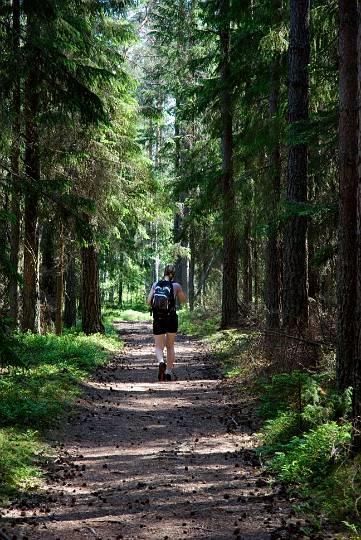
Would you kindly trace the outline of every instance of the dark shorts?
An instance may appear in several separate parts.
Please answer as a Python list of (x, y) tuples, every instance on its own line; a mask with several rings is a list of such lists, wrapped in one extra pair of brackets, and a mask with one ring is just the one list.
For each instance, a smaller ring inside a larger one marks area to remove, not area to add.
[(178, 317), (176, 313), (172, 315), (162, 319), (156, 318), (153, 319), (153, 335), (160, 335), (168, 333), (176, 333), (178, 330)]

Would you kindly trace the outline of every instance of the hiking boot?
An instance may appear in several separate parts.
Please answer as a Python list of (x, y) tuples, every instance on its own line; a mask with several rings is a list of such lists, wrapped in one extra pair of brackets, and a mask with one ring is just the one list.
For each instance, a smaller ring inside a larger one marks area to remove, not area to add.
[(168, 381), (177, 381), (178, 379), (178, 378), (174, 370), (175, 369), (168, 370), (168, 373), (165, 374), (165, 380)]
[(160, 381), (164, 381), (166, 380), (165, 376), (166, 366), (165, 362), (160, 362), (159, 365), (158, 376), (158, 380)]

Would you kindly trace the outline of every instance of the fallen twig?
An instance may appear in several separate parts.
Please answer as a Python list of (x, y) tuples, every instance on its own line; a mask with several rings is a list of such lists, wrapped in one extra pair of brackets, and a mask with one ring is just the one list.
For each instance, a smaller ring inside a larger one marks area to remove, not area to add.
[(239, 428), (239, 425), (233, 417), (229, 417), (229, 421), (230, 420), (234, 423), (237, 428)]
[(268, 335), (273, 335), (290, 339), (308, 344), (314, 346), (322, 346), (331, 349), (331, 350), (335, 348), (334, 346), (322, 341), (315, 341), (295, 336), (280, 332), (269, 330), (264, 330), (261, 334)]
[(94, 534), (94, 536), (98, 537), (98, 533), (93, 528), (89, 526), (84, 526), (83, 529), (87, 529), (88, 530), (93, 534)]
[(96, 518), (95, 523), (110, 523), (121, 524), (122, 522), (121, 520), (117, 519), (97, 519)]

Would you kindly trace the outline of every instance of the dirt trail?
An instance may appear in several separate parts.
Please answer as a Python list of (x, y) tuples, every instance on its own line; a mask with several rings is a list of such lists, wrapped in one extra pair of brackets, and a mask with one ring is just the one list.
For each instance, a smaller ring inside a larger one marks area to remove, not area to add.
[[(255, 443), (246, 414), (244, 426), (232, 417), (228, 394), (223, 393), (222, 384), (199, 342), (180, 335), (177, 344), (177, 382), (158, 383), (152, 344), (151, 328), (148, 323), (117, 323), (120, 334), (126, 345), (125, 350), (85, 386), (84, 398), (78, 402), (79, 415), (67, 424), (64, 433), (52, 434), (63, 443), (56, 446), (57, 458), (49, 464), (47, 495), (24, 500), (4, 516), (15, 525), (6, 529), (8, 536), (38, 540), (123, 539), (210, 539), (275, 540), (279, 538), (299, 538), (296, 526), (284, 524), (290, 519), (290, 509), (285, 499), (270, 488), (262, 475), (252, 450)], [(234, 434), (230, 428), (233, 424), (236, 429)]]

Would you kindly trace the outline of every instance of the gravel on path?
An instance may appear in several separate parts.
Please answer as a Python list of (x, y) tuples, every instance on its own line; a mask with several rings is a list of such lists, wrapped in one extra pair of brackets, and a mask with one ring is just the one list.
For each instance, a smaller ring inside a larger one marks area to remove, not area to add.
[(11, 538), (39, 540), (123, 539), (166, 540), (197, 539), (220, 540), (236, 539), (249, 540), (268, 540), (305, 538), (282, 489), (269, 484), (254, 453), (256, 441), (247, 411), (239, 420), (232, 415), (233, 403), (209, 355), (199, 340), (179, 335), (176, 346), (178, 382), (158, 382), (150, 323), (117, 322), (116, 326), (126, 348), (106, 366), (98, 370), (93, 379), (85, 384), (83, 397), (77, 401), (77, 414), (59, 431), (52, 433), (56, 456), (48, 462), (46, 492), (16, 502), (6, 513), (3, 531)]

